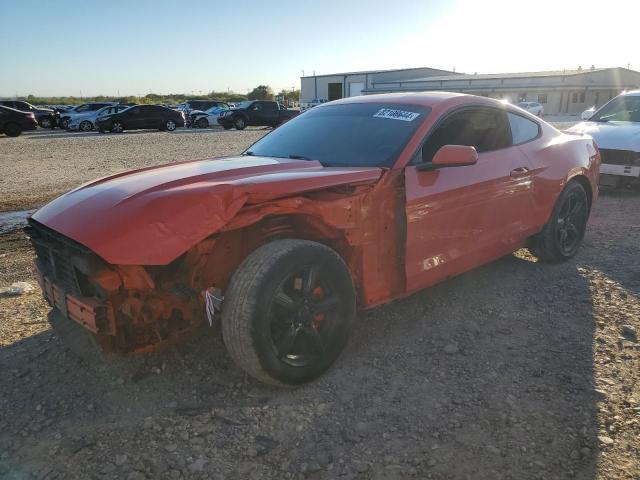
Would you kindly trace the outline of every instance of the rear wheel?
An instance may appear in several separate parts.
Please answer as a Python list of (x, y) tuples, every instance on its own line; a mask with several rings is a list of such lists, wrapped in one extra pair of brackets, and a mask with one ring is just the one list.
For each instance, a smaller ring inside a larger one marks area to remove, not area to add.
[(40, 119), (38, 123), (39, 123), (40, 127), (48, 129), (53, 127), (53, 121), (51, 117), (45, 116)]
[(110, 128), (111, 132), (120, 133), (124, 132), (124, 125), (121, 121), (117, 120), (116, 120), (111, 123), (111, 127)]
[(92, 130), (93, 128), (92, 122), (84, 120), (86, 121), (82, 121), (79, 125), (79, 128), (81, 131), (88, 132)]
[(207, 119), (205, 118), (200, 118), (197, 122), (197, 126), (200, 128), (207, 128), (209, 127), (209, 123)]
[(165, 122), (164, 129), (167, 131), (171, 132), (175, 130), (176, 129), (176, 125), (175, 121), (171, 120), (168, 120)]
[(4, 132), (7, 136), (12, 137), (16, 137), (20, 135), (22, 131), (20, 126), (18, 124), (14, 123), (9, 123), (4, 126)]
[(260, 381), (278, 386), (295, 385), (312, 380), (327, 370), (345, 347), (355, 314), (355, 292), (349, 270), (339, 255), (328, 247), (311, 241), (295, 240), (278, 240), (260, 247), (247, 257), (235, 272), (225, 296), (222, 317), (222, 331), (225, 344), (233, 360), (248, 373)]
[(558, 198), (550, 219), (541, 232), (531, 239), (530, 251), (542, 261), (549, 263), (556, 263), (568, 260), (576, 254), (582, 242), (585, 233), (589, 212), (589, 206), (585, 189), (577, 181), (571, 181)]
[(234, 127), (238, 130), (242, 130), (246, 128), (246, 122), (244, 118), (240, 116), (239, 116), (234, 119)]

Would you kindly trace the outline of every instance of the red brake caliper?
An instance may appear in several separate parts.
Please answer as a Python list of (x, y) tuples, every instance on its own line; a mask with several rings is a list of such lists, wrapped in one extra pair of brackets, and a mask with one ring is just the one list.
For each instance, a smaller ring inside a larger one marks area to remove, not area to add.
[[(324, 290), (318, 286), (312, 291), (312, 296), (315, 301), (321, 300), (324, 296)], [(318, 328), (319, 324), (325, 319), (325, 314), (321, 312), (314, 314), (313, 324), (314, 323), (314, 328)]]

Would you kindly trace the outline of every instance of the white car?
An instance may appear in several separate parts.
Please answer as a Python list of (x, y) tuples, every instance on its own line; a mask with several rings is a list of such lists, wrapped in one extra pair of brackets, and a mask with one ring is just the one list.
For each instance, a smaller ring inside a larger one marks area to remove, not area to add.
[(72, 120), (77, 117), (85, 114), (94, 112), (104, 107), (117, 105), (117, 102), (90, 102), (92, 103), (87, 103), (76, 106), (71, 109), (61, 113), (60, 118), (60, 122), (62, 127), (66, 129), (71, 121)]
[(222, 102), (204, 111), (195, 111), (190, 113), (190, 125), (200, 128), (206, 128), (212, 125), (218, 126), (218, 119), (223, 112), (230, 110), (230, 108), (228, 104)]
[(599, 147), (602, 159), (601, 168), (601, 184), (614, 187), (620, 187), (640, 182), (640, 89), (623, 93), (605, 104), (592, 115), (588, 121), (579, 123), (566, 131), (572, 133), (587, 134), (593, 137)]
[(305, 111), (314, 107), (323, 104), (321, 103), (325, 103), (329, 100), (323, 99), (316, 99), (318, 98), (314, 99), (309, 102), (301, 102), (300, 105), (300, 109), (301, 111)]
[(67, 123), (67, 130), (79, 130), (87, 132), (93, 130), (95, 127), (95, 121), (97, 117), (117, 113), (129, 107), (131, 105), (109, 105), (98, 110), (85, 112), (72, 116)]
[(544, 109), (543, 105), (537, 102), (519, 102), (518, 105), (521, 108), (537, 116), (542, 116)]

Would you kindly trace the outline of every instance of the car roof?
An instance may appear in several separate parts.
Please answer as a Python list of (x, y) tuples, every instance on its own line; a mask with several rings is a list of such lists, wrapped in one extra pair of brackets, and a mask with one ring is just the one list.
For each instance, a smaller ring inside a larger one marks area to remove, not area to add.
[(0, 109), (6, 110), (12, 112), (19, 113), (24, 115), (26, 113), (24, 112), (4, 105), (0, 105)]

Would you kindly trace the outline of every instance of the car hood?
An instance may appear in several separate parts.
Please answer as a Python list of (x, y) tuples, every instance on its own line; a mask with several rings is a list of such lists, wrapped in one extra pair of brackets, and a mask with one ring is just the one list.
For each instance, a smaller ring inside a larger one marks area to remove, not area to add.
[(111, 264), (160, 265), (169, 263), (200, 241), (221, 229), (246, 204), (252, 204), (340, 185), (374, 183), (383, 174), (380, 168), (323, 167), (320, 162), (249, 156), (242, 156), (184, 162), (126, 172), (89, 182), (54, 200), (37, 211), (31, 218), (87, 247)]
[(640, 123), (634, 122), (590, 122), (588, 121), (577, 124), (566, 131), (572, 133), (587, 134), (593, 137), (599, 147), (605, 149), (627, 150), (640, 152)]

